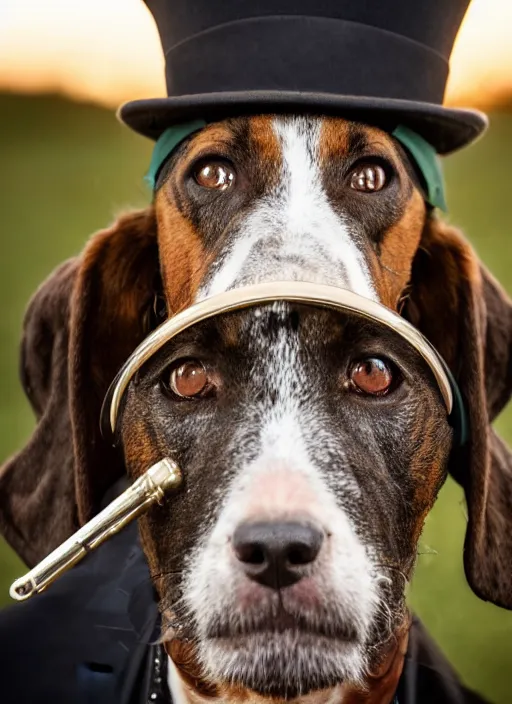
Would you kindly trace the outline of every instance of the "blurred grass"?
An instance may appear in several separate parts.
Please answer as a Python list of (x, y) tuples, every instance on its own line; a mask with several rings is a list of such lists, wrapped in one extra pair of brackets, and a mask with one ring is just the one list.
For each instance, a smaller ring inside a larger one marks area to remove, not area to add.
[[(0, 94), (0, 299), (3, 305), (0, 326), (0, 460), (24, 445), (34, 423), (18, 381), (18, 346), (22, 317), (27, 301), (41, 281), (61, 260), (78, 253), (92, 232), (107, 225), (123, 207), (144, 205), (149, 199), (141, 180), (149, 162), (150, 144), (119, 125), (111, 112), (88, 105), (80, 105), (54, 97), (25, 97)], [(477, 600), (465, 583), (461, 558), (465, 521), (465, 509), (461, 490), (450, 480), (444, 489), (423, 533), (416, 574), (410, 593), (411, 603), (465, 681), (497, 704), (511, 704), (512, 614)], [(490, 132), (480, 142), (445, 161), (450, 220), (463, 228), (480, 255), (508, 291), (512, 293), (512, 196), (509, 192), (512, 157), (512, 115), (492, 115)], [(8, 603), (8, 585), (24, 568), (6, 544), (0, 541), (0, 605)], [(512, 444), (512, 406), (497, 421), (498, 430)]]

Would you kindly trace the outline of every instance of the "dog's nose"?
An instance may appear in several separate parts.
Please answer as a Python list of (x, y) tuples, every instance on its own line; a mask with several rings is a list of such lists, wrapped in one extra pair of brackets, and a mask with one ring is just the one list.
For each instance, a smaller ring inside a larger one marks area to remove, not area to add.
[(256, 522), (239, 524), (233, 535), (233, 548), (238, 559), (242, 564), (246, 575), (251, 579), (261, 584), (276, 590), (297, 583), (304, 575), (304, 567), (314, 562), (318, 555), (323, 541), (323, 533), (317, 528), (309, 523), (289, 522)]

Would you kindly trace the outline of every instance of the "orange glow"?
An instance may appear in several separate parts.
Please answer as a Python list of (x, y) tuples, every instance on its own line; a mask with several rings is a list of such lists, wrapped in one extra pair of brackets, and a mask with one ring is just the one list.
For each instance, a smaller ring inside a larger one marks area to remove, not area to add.
[[(126, 100), (164, 95), (163, 62), (158, 36), (152, 19), (142, 0), (0, 0), (0, 88), (19, 91), (59, 91), (77, 98), (91, 100), (110, 106), (116, 106)], [(473, 0), (456, 43), (446, 101), (453, 105), (470, 105), (485, 108), (512, 96), (512, 0)]]
[(473, 0), (467, 13), (456, 42), (452, 57), (450, 76), (447, 88), (446, 103), (459, 106), (469, 105), (485, 109), (512, 99), (512, 0)]

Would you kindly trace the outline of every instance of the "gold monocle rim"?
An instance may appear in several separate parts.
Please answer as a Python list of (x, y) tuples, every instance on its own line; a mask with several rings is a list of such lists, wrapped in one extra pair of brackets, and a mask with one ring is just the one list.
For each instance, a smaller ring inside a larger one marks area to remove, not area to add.
[(109, 413), (110, 428), (114, 433), (122, 398), (133, 376), (166, 343), (183, 331), (198, 323), (218, 315), (277, 301), (282, 301), (314, 305), (355, 314), (379, 323), (396, 332), (416, 350), (428, 365), (435, 377), (449, 414), (453, 406), (452, 388), (441, 358), (429, 341), (411, 324), (395, 312), (379, 303), (348, 290), (329, 285), (306, 282), (280, 281), (281, 282), (262, 283), (229, 290), (204, 299), (166, 321), (150, 334), (131, 355), (115, 379), (107, 396), (110, 400)]

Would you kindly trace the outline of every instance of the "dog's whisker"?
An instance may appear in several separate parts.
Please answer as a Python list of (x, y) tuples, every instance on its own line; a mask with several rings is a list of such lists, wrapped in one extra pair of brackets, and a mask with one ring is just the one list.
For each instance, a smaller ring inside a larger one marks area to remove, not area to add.
[(379, 563), (375, 566), (389, 570), (399, 575), (404, 581), (404, 583), (408, 584), (410, 580), (404, 572), (397, 566), (391, 563)]
[(184, 570), (166, 570), (161, 572), (155, 573), (150, 574), (151, 579), (161, 579), (162, 577), (179, 575), (183, 575)]
[(159, 608), (162, 615), (168, 617), (169, 614), (172, 614), (172, 618), (179, 618), (188, 614), (187, 606), (185, 600), (183, 596), (173, 599), (172, 598), (160, 600), (159, 604)]

